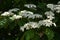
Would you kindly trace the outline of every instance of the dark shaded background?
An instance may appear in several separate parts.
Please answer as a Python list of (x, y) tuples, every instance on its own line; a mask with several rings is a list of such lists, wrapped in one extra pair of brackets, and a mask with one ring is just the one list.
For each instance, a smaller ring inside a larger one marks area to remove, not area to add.
[(21, 8), (20, 6), (23, 5), (25, 3), (31, 3), (38, 4), (38, 2), (47, 3), (52, 3), (56, 4), (59, 0), (17, 0), (17, 2), (14, 0), (0, 0), (0, 10), (5, 11), (3, 10), (7, 10), (11, 8), (18, 7), (18, 6), (16, 5), (21, 5), (19, 6)]

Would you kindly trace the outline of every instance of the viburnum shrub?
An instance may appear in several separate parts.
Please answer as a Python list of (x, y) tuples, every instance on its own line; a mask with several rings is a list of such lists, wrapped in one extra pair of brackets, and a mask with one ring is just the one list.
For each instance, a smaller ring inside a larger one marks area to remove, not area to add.
[[(14, 8), (4, 12), (0, 12), (1, 13), (0, 16), (0, 40), (55, 40), (55, 33), (54, 29), (60, 26), (60, 22), (59, 24), (60, 20), (59, 22), (60, 16), (59, 17), (60, 13), (60, 2), (56, 3), (58, 4), (46, 4), (48, 5), (44, 4), (44, 6), (42, 2), (41, 6), (39, 2), (39, 5), (31, 4), (23, 4), (25, 5), (23, 6), (28, 9), (25, 9), (21, 10), (18, 8)], [(38, 8), (38, 7), (42, 9), (40, 11)], [(31, 10), (26, 10), (29, 9)], [(46, 8), (45, 9), (45, 7), (46, 7)], [(39, 11), (38, 12), (38, 10), (39, 10)]]

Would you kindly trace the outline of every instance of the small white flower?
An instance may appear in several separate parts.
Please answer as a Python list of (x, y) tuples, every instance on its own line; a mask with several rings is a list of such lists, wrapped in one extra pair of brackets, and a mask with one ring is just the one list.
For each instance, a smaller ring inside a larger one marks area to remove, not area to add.
[(31, 14), (22, 14), (21, 16), (25, 17), (29, 17), (27, 18), (31, 17), (31, 19), (33, 15)]
[(56, 28), (56, 24), (54, 23), (53, 24)]
[(56, 13), (60, 13), (60, 10), (57, 10)]
[(52, 20), (56, 17), (51, 16), (47, 16), (48, 19)]
[(57, 12), (55, 13), (60, 13), (60, 5), (54, 5), (57, 6), (53, 9)]
[(30, 23), (26, 23), (24, 26), (20, 27), (20, 30), (24, 31), (24, 29), (28, 30), (33, 28), (36, 29), (34, 28), (39, 28), (39, 27), (38, 23), (34, 22), (28, 22)]
[(41, 19), (38, 23), (39, 26), (42, 26), (44, 24), (42, 20)]
[(24, 27), (34, 28), (38, 28), (38, 24), (35, 22), (30, 22), (26, 24), (25, 23)]
[(28, 18), (30, 18), (34, 19), (35, 17), (35, 15), (29, 15)]
[(28, 18), (32, 18), (33, 19), (38, 18), (42, 18), (42, 15), (38, 14), (32, 14), (34, 15), (29, 15)]
[(32, 22), (28, 23), (31, 24), (32, 28), (39, 28), (39, 26), (37, 22)]
[(42, 15), (38, 14), (34, 14), (36, 18), (42, 18)]
[(57, 25), (50, 20), (51, 19), (48, 19), (40, 21), (39, 22), (40, 27), (41, 25), (48, 26), (49, 27), (53, 25), (55, 26)]
[(44, 13), (46, 14), (44, 15), (49, 16), (54, 16), (54, 13), (52, 11), (48, 11)]
[(11, 35), (11, 33), (8, 33), (8, 35)]
[(51, 20), (52, 20), (56, 17), (54, 17), (54, 13), (52, 11), (48, 11), (46, 12), (45, 13), (46, 17)]
[(24, 6), (28, 8), (36, 8), (36, 5), (32, 4), (25, 4)]
[(33, 14), (33, 12), (25, 10), (22, 11), (21, 12), (20, 10), (19, 15), (28, 14)]
[(28, 11), (24, 10), (20, 12), (19, 11), (19, 15), (24, 16), (22, 17), (27, 17), (33, 15), (33, 12)]
[(54, 10), (60, 10), (60, 6), (56, 7), (55, 6)]
[(19, 10), (18, 8), (12, 8), (14, 9), (10, 9), (9, 12), (13, 12), (14, 11), (15, 12)]
[(50, 27), (51, 25), (52, 27), (52, 21), (51, 21), (47, 19), (42, 21), (46, 24), (45, 25)]
[(20, 27), (20, 30), (24, 32), (24, 27), (22, 27), (24, 26)]
[(5, 12), (0, 15), (2, 16), (9, 16), (14, 14), (15, 13)]
[(56, 4), (58, 5), (55, 5), (55, 7), (60, 7), (60, 5)]
[(53, 12), (54, 8), (54, 4), (47, 4), (47, 8), (50, 8)]
[(22, 18), (22, 16), (18, 15), (14, 14), (16, 15), (14, 15), (11, 17), (9, 18), (13, 20)]
[(60, 2), (59, 0), (57, 4), (60, 4)]

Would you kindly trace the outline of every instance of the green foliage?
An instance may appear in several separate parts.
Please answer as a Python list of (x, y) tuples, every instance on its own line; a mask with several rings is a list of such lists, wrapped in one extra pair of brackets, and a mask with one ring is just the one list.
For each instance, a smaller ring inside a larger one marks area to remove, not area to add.
[(8, 20), (5, 18), (0, 18), (0, 30), (2, 28), (6, 28), (8, 23)]
[(47, 35), (48, 39), (48, 40), (52, 40), (54, 36), (54, 32), (48, 28), (46, 28), (45, 34)]
[(29, 30), (25, 32), (23, 36), (25, 36), (21, 39), (26, 40), (40, 40), (40, 38), (38, 34), (36, 34), (36, 32), (32, 30)]
[(18, 20), (18, 24), (19, 26), (23, 26), (24, 24), (28, 22), (29, 21), (25, 18)]

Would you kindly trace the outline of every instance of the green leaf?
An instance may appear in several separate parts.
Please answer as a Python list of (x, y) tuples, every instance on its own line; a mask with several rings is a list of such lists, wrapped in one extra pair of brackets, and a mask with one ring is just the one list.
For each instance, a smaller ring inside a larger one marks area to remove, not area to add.
[(0, 28), (2, 28), (6, 26), (7, 26), (7, 19), (3, 18), (1, 18), (0, 21)]
[(19, 0), (13, 0), (16, 2), (14, 3), (19, 3), (21, 1)]
[(30, 30), (26, 32), (25, 33), (25, 40), (29, 40), (34, 37), (34, 31)]
[(20, 38), (18, 37), (15, 39), (18, 40)]
[(22, 40), (40, 40), (40, 39), (39, 35), (34, 32), (36, 31), (30, 30), (29, 30), (25, 32), (23, 36)]
[(48, 39), (48, 40), (52, 40), (54, 36), (54, 32), (48, 28), (46, 28), (45, 34), (47, 35)]

